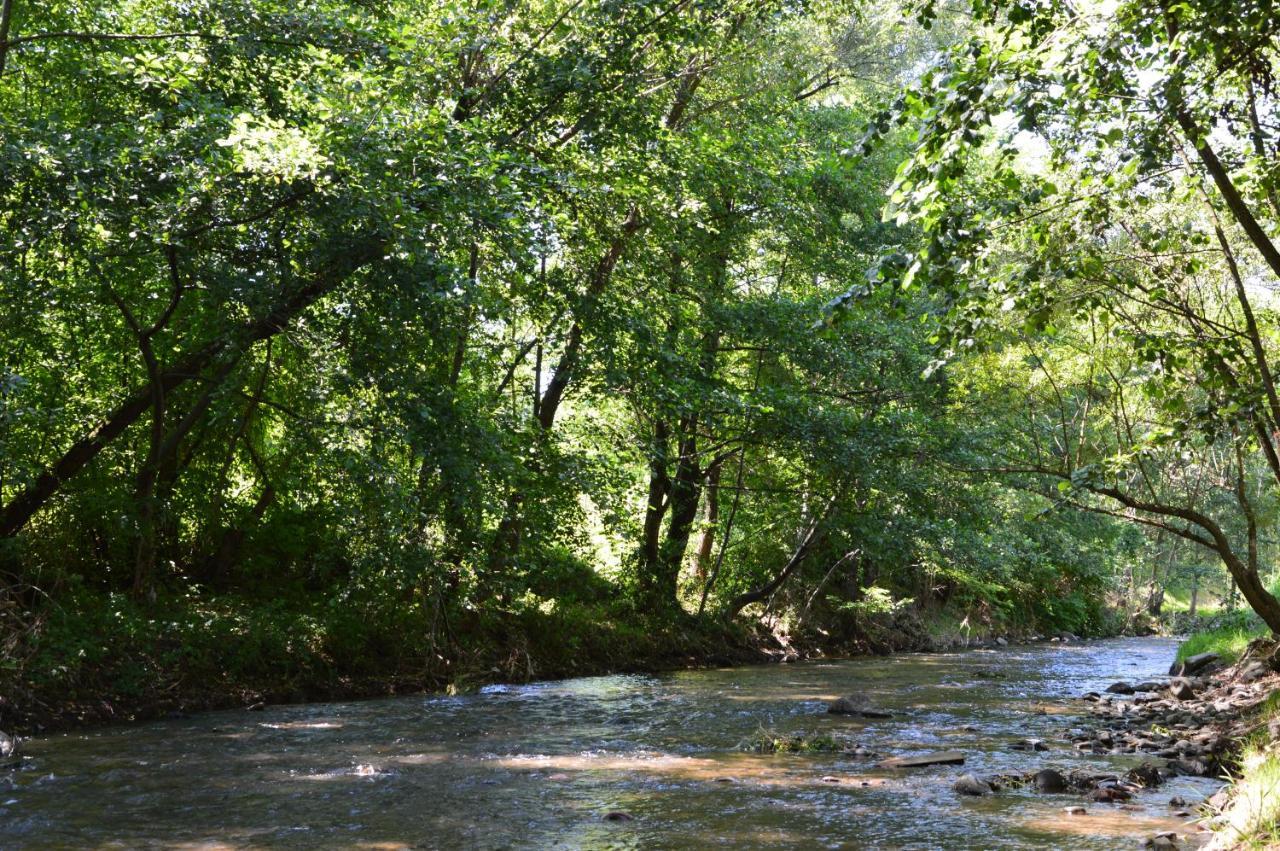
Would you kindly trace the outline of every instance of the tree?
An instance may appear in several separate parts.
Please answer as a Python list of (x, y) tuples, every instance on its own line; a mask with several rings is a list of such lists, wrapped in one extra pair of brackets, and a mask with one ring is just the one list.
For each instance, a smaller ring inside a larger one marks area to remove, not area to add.
[[(1007, 339), (1018, 327), (1040, 337), (1073, 324), (1096, 341), (1107, 337), (1128, 348), (1125, 371), (1089, 376), (1059, 407), (1085, 430), (1073, 438), (1065, 420), (1054, 462), (1023, 469), (1061, 480), (1064, 494), (1090, 492), (1137, 520), (1208, 547), (1221, 557), (1249, 603), (1273, 629), (1280, 630), (1280, 605), (1259, 579), (1257, 499), (1249, 482), (1250, 455), (1259, 452), (1271, 475), (1270, 489), (1280, 482), (1280, 411), (1273, 380), (1275, 330), (1265, 298), (1254, 283), (1280, 276), (1280, 256), (1269, 235), (1280, 223), (1276, 194), (1274, 101), (1269, 94), (1276, 61), (1275, 16), (1266, 2), (1230, 8), (1210, 3), (1122, 3), (1115, 7), (974, 2), (976, 31), (874, 125), (873, 138), (897, 122), (912, 125), (913, 151), (899, 172), (886, 216), (918, 225), (922, 237), (911, 253), (885, 256), (876, 280), (925, 288), (939, 299), (939, 341), (949, 358), (977, 344)], [(1236, 471), (1228, 486), (1242, 533), (1234, 536), (1220, 515), (1146, 489), (1151, 455), (1221, 443)], [(1099, 380), (1113, 400), (1140, 387), (1152, 419), (1130, 419), (1118, 441), (1098, 444), (1082, 421)], [(926, 22), (939, 12), (927, 2), (919, 10)]]

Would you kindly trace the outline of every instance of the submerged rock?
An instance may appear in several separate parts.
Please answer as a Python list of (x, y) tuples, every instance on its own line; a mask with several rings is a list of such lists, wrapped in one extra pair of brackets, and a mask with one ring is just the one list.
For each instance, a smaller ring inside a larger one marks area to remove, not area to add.
[(888, 759), (880, 763), (880, 767), (887, 768), (910, 768), (925, 767), (937, 765), (964, 764), (965, 755), (958, 751), (945, 751), (911, 757), (898, 757)]
[(870, 707), (867, 703), (866, 699), (860, 696), (849, 696), (839, 698), (827, 705), (827, 712), (831, 714), (854, 715), (866, 718), (877, 719), (886, 719), (892, 717), (892, 713)]
[(1116, 802), (1129, 800), (1132, 796), (1128, 791), (1117, 786), (1106, 786), (1094, 789), (1089, 795), (1090, 800), (1101, 802)]
[(994, 790), (990, 784), (985, 781), (981, 780), (972, 774), (966, 774), (959, 777), (952, 786), (953, 790), (962, 795), (975, 796), (984, 796), (992, 794)]
[(612, 811), (607, 813), (603, 817), (603, 821), (624, 822), (635, 820), (633, 816), (625, 812), (619, 811)]

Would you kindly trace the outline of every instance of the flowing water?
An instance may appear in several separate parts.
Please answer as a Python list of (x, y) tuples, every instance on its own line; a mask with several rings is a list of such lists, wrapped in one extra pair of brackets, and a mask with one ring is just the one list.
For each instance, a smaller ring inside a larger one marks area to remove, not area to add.
[[(492, 686), (468, 697), (418, 696), (356, 702), (272, 707), (262, 712), (234, 711), (31, 740), (22, 770), (0, 775), (0, 848), (566, 848), (1110, 849), (1135, 847), (1141, 838), (1172, 829), (1184, 837), (1189, 825), (1170, 816), (1170, 795), (1197, 801), (1216, 789), (1215, 782), (1182, 777), (1134, 798), (1135, 809), (1090, 803), (1085, 817), (1063, 814), (1079, 797), (1013, 789), (988, 798), (961, 798), (950, 789), (957, 774), (1128, 767), (1138, 758), (1079, 755), (1061, 737), (1068, 727), (1088, 724), (1076, 695), (1118, 679), (1147, 679), (1164, 673), (1177, 646), (1172, 640), (1144, 638), (652, 675), (614, 675), (514, 686)], [(755, 754), (737, 747), (763, 727), (782, 733), (849, 736), (878, 756)], [(942, 750), (963, 750), (967, 764), (902, 771), (878, 769), (880, 758)], [(824, 714), (826, 701), (847, 694), (863, 695), (893, 718), (866, 720)], [(1025, 736), (1046, 739), (1048, 752), (1018, 752), (1009, 745)], [(604, 820), (609, 812), (625, 812), (631, 820)]]

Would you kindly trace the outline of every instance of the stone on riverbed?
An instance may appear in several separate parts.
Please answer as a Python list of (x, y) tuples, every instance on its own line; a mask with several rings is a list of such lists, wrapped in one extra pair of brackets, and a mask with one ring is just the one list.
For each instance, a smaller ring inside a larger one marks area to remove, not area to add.
[(866, 700), (859, 696), (848, 696), (839, 698), (828, 705), (827, 710), (828, 714), (858, 715), (865, 718), (878, 719), (885, 719), (893, 717), (891, 713), (869, 707)]
[(1064, 813), (1073, 816), (1082, 816), (1087, 814), (1087, 811), (1085, 807), (1077, 805), (1064, 807)]
[(1013, 743), (1010, 747), (1014, 750), (1025, 751), (1047, 751), (1048, 747), (1042, 740), (1036, 739), (1025, 739)]
[(1117, 802), (1129, 800), (1132, 796), (1128, 791), (1118, 786), (1104, 786), (1095, 789), (1089, 793), (1089, 799), (1098, 802)]
[(1125, 777), (1130, 782), (1148, 788), (1161, 785), (1164, 779), (1156, 766), (1148, 762), (1144, 762), (1128, 771)]
[(1185, 679), (1176, 679), (1170, 682), (1169, 691), (1171, 696), (1178, 700), (1189, 700), (1194, 699), (1196, 695), (1195, 691), (1189, 682)]
[(914, 768), (941, 765), (964, 764), (966, 755), (958, 751), (943, 751), (934, 753), (910, 757), (897, 757), (888, 759), (878, 764), (883, 768)]
[(1106, 688), (1106, 692), (1114, 694), (1129, 695), (1133, 694), (1136, 690), (1134, 686), (1126, 682), (1116, 682)]
[(979, 779), (973, 774), (966, 774), (959, 777), (953, 785), (953, 790), (962, 795), (975, 796), (984, 796), (992, 794), (994, 790), (990, 784), (984, 781)]
[(1033, 782), (1037, 791), (1048, 793), (1057, 793), (1065, 791), (1067, 787), (1066, 780), (1061, 773), (1053, 769), (1042, 769), (1034, 775)]

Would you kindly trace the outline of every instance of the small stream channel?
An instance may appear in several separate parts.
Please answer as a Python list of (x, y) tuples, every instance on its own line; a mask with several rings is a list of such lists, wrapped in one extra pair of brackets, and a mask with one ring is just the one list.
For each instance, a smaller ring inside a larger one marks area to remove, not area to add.
[[(1086, 816), (1067, 816), (1062, 809), (1082, 798), (1014, 789), (989, 798), (960, 798), (950, 787), (960, 773), (1028, 772), (1044, 767), (1124, 768), (1141, 758), (1078, 755), (1061, 736), (1069, 726), (1089, 724), (1075, 696), (1119, 679), (1149, 679), (1165, 673), (1177, 645), (1170, 639), (1132, 638), (1079, 643), (646, 675), (615, 675), (485, 689), (468, 697), (424, 696), (200, 714), (190, 718), (28, 740), (22, 770), (0, 774), (0, 848), (566, 848), (1130, 849), (1151, 834), (1176, 829), (1185, 848), (1189, 824), (1170, 816), (1171, 795), (1195, 803), (1219, 787), (1215, 781), (1182, 777), (1135, 797), (1132, 809), (1089, 803)], [(736, 747), (763, 726), (782, 733), (840, 732), (878, 755), (754, 755)], [(882, 758), (944, 749), (963, 750), (967, 765), (896, 771), (875, 768)], [(844, 694), (863, 694), (894, 718), (867, 720), (825, 715), (825, 702)], [(1043, 738), (1051, 749), (1034, 754), (1009, 747), (1024, 737)], [(631, 821), (605, 821), (610, 810), (628, 813)]]

